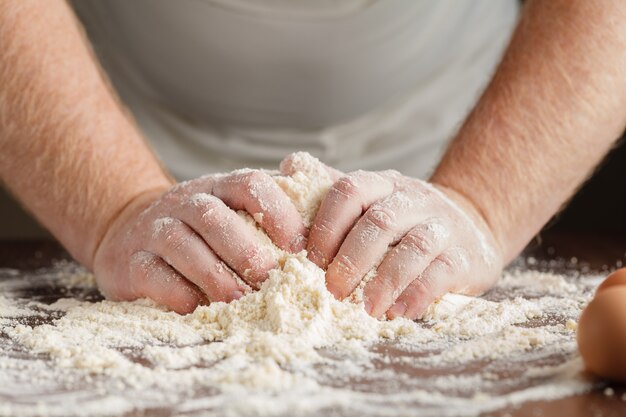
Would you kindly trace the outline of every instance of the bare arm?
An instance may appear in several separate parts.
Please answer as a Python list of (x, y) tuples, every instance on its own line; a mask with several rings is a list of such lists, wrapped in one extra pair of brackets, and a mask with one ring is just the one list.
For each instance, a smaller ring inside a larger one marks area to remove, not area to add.
[(489, 87), (451, 145), (432, 178), (433, 182), (455, 190), (473, 203), (489, 225), (501, 247), (505, 263), (509, 262), (572, 194), (598, 163), (623, 131), (626, 117), (626, 2), (606, 0), (580, 1), (558, 0), (545, 1), (531, 0), (527, 4), (510, 46)]
[(165, 190), (171, 183), (135, 128), (124, 113), (98, 69), (70, 9), (64, 1), (20, 1), (2, 0), (0, 4), (0, 178), (38, 220), (54, 234), (76, 259), (91, 268), (95, 251), (109, 224), (126, 205), (143, 195)]
[(268, 175), (260, 171), (228, 176), (207, 176), (176, 186), (162, 169), (104, 79), (71, 11), (63, 0), (0, 0), (0, 178), (18, 198), (60, 241), (76, 259), (94, 271), (100, 289), (108, 298), (128, 300), (146, 296), (180, 313), (192, 311), (200, 302), (227, 301), (240, 297), (246, 289), (238, 280), (237, 275), (255, 287), (275, 264), (273, 257), (246, 223), (233, 211), (242, 209), (262, 220), (261, 225), (279, 247), (298, 252), (304, 245), (304, 225), (295, 206)]
[(309, 236), (309, 258), (321, 266), (328, 267), (326, 277), (328, 289), (341, 299), (353, 291), (370, 269), (376, 267), (376, 274), (364, 287), (365, 307), (373, 315), (419, 317), (434, 300), (447, 292), (478, 294), (491, 287), (500, 275), (502, 266), (511, 261), (589, 174), (621, 133), (626, 122), (626, 24), (626, 3), (609, 0), (530, 0), (503, 60), (488, 88), (450, 146), (429, 184), (393, 173), (355, 172), (337, 181), (323, 201)]

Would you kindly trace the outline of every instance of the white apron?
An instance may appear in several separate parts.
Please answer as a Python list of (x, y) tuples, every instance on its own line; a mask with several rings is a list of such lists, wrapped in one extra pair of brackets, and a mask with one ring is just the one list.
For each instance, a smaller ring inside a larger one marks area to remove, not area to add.
[(209, 172), (226, 171), (246, 166), (275, 168), (283, 156), (298, 149), (307, 151), (342, 170), (395, 168), (410, 176), (424, 177), (432, 170), (444, 148), (490, 78), (514, 27), (518, 6), (516, 0), (274, 0), (81, 0), (74, 4), (110, 77), (163, 161), (178, 179), (189, 179)]

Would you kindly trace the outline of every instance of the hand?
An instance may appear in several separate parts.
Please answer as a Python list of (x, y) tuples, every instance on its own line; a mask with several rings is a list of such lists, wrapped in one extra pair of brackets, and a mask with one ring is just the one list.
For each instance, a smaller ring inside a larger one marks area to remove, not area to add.
[(271, 251), (264, 247), (258, 235), (234, 210), (244, 210), (256, 220), (279, 248), (293, 252), (304, 250), (306, 230), (299, 213), (291, 201), (268, 174), (261, 171), (243, 170), (226, 175), (211, 175), (176, 185), (167, 190), (143, 196), (126, 207), (109, 228), (95, 254), (94, 271), (99, 286), (104, 295), (111, 299), (126, 300), (147, 297), (179, 313), (192, 312), (197, 305), (215, 301), (229, 301), (241, 297), (249, 285), (255, 288), (266, 278), (268, 271), (277, 265)]
[(352, 293), (370, 270), (377, 268), (373, 277), (364, 287), (365, 308), (373, 317), (381, 317), (386, 311), (388, 317), (403, 316), (412, 319), (420, 317), (431, 303), (447, 292), (478, 294), (491, 287), (497, 279), (502, 267), (502, 257), (492, 233), (477, 211), (466, 199), (451, 190), (404, 176), (394, 171), (375, 172), (357, 171), (340, 178), (331, 188), (321, 205), (310, 231), (308, 245), (309, 258), (322, 268), (327, 268), (326, 278), (328, 290), (341, 300)]

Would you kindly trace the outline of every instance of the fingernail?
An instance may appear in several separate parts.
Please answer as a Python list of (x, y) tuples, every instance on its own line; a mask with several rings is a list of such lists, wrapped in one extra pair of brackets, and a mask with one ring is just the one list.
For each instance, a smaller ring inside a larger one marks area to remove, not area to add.
[(326, 285), (327, 290), (333, 295), (336, 299), (341, 300), (339, 296), (337, 295), (340, 293), (339, 289), (334, 286), (331, 282), (327, 282)]
[(231, 300), (237, 300), (244, 296), (244, 293), (238, 290), (236, 290), (231, 293)]
[(387, 315), (390, 319), (394, 319), (394, 318), (403, 316), (405, 313), (407, 309), (407, 305), (404, 303), (396, 303), (388, 310)]

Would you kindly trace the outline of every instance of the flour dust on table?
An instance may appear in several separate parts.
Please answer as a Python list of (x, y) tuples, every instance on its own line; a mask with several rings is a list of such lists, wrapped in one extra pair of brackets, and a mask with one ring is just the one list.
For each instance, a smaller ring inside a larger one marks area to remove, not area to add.
[[(229, 304), (217, 303), (200, 307), (185, 317), (162, 309), (147, 300), (113, 302), (101, 299), (91, 276), (72, 263), (60, 263), (51, 268), (28, 273), (0, 268), (0, 416), (142, 415), (151, 412), (177, 416), (330, 415), (396, 416), (409, 415), (472, 415), (529, 400), (557, 398), (589, 390), (593, 384), (582, 376), (575, 340), (576, 321), (599, 281), (598, 277), (570, 277), (522, 269), (507, 272), (493, 291), (481, 298), (450, 294), (431, 306), (422, 322), (400, 319), (379, 321), (366, 314), (358, 296), (340, 303), (325, 289), (324, 272), (306, 258), (306, 253), (290, 254), (280, 251), (257, 229), (277, 258), (278, 266), (260, 288)], [(294, 156), (291, 176), (272, 175), (288, 194), (309, 225), (332, 180), (322, 165), (307, 153)], [(240, 212), (253, 225), (254, 219)]]

